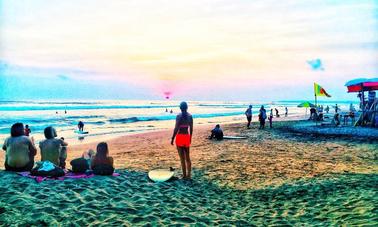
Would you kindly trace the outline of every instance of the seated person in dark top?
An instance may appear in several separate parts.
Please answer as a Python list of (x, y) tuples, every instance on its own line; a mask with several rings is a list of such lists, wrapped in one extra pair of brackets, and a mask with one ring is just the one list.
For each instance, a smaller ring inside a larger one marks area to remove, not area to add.
[(113, 162), (113, 158), (109, 156), (109, 151), (107, 143), (103, 142), (102, 142), (97, 145), (97, 151), (94, 157), (92, 158), (91, 163), (91, 169), (93, 170), (94, 174), (103, 175), (111, 175), (114, 171)]
[(5, 159), (5, 163), (4, 163), (6, 171), (17, 171), (15, 172), (29, 171), (33, 168), (34, 164), (34, 157), (36, 154), (37, 150), (35, 146), (33, 141), (28, 137), (24, 135), (25, 131), (22, 123), (15, 123), (11, 128), (11, 136), (6, 139), (2, 148), (6, 152)]
[(214, 138), (218, 140), (222, 140), (223, 138), (223, 133), (222, 129), (221, 129), (219, 124), (217, 124), (213, 130), (211, 132), (211, 137), (210, 135), (209, 139), (213, 139)]

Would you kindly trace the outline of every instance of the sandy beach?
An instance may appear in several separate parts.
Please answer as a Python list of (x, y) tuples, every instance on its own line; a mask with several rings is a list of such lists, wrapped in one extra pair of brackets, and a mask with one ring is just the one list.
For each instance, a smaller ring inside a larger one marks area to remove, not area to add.
[[(47, 181), (37, 184), (34, 180), (17, 176), (10, 173), (0, 172), (0, 178), (3, 183), (0, 187), (1, 196), (0, 205), (0, 223), (37, 224), (50, 223), (80, 223), (84, 225), (108, 224), (139, 225), (150, 223), (158, 225), (177, 224), (223, 224), (227, 225), (272, 224), (311, 224), (318, 223), (339, 224), (378, 223), (377, 217), (373, 215), (377, 203), (376, 190), (378, 184), (377, 141), (348, 138), (315, 136), (289, 132), (288, 127), (297, 121), (275, 122), (273, 129), (258, 130), (256, 121), (251, 129), (246, 129), (244, 123), (222, 125), (226, 135), (248, 136), (247, 140), (235, 140), (211, 141), (207, 139), (211, 125), (196, 126), (191, 151), (193, 170), (193, 181), (179, 180), (181, 173), (177, 151), (169, 142), (172, 132), (167, 130), (120, 137), (109, 141), (110, 154), (114, 157), (116, 167), (121, 176), (117, 177), (96, 177), (88, 179), (57, 181)], [(147, 172), (153, 168), (176, 168), (176, 180), (161, 184), (152, 183), (147, 177)], [(94, 149), (97, 143), (69, 146), (68, 162), (90, 148)], [(48, 205), (39, 204), (42, 199), (48, 199)], [(1, 152), (0, 162), (3, 163), (5, 153)], [(28, 205), (34, 208), (28, 210)], [(23, 216), (27, 210), (28, 215)]]

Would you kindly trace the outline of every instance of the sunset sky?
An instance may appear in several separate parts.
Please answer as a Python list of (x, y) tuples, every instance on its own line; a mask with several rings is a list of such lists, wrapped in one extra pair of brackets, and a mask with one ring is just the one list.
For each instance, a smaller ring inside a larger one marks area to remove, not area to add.
[[(355, 99), (355, 95), (347, 94), (344, 85), (350, 79), (361, 77), (378, 77), (378, 0), (333, 1), (317, 0), (280, 1), (272, 0), (192, 0), (188, 1), (136, 0), (28, 0), (21, 1), (0, 0), (0, 99), (162, 99), (164, 91), (171, 91), (173, 99), (200, 100), (300, 100), (313, 98), (313, 82), (319, 83), (332, 95), (332, 99)], [(323, 70), (313, 69), (307, 61), (321, 59)]]

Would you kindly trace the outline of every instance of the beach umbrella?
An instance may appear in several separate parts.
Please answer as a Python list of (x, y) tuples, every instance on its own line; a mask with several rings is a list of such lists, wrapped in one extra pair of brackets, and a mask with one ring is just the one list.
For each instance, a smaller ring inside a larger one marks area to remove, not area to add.
[(315, 105), (307, 101), (305, 102), (304, 102), (298, 105), (297, 107), (307, 107), (305, 108), (311, 107), (315, 107)]
[(378, 78), (369, 78), (371, 79), (363, 78), (359, 78), (348, 81), (345, 85), (346, 87), (347, 85), (348, 92), (360, 92), (367, 91), (378, 90)]
[(302, 103), (301, 103), (296, 107), (305, 107), (306, 108), (305, 117), (307, 114), (307, 108), (311, 107), (315, 107), (315, 105), (307, 101)]

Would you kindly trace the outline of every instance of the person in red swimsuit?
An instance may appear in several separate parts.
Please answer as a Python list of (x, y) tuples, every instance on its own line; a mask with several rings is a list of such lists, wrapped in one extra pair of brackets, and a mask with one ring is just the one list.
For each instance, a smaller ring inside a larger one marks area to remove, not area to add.
[(178, 152), (181, 162), (182, 170), (184, 179), (191, 179), (191, 162), (189, 153), (193, 130), (193, 119), (191, 114), (187, 112), (188, 106), (186, 102), (181, 102), (180, 105), (181, 113), (177, 115), (176, 120), (175, 129), (174, 127), (173, 135), (171, 139), (171, 145), (174, 145), (174, 140), (175, 140)]

